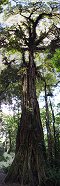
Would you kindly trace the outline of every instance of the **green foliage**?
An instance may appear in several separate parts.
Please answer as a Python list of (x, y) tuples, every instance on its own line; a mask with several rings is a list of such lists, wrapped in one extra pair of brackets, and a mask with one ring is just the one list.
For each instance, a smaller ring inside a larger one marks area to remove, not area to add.
[(2, 70), (0, 76), (0, 90), (1, 100), (3, 100), (9, 103), (13, 102), (12, 101), (12, 98), (17, 96), (19, 99), (21, 97), (22, 89), (22, 83), (20, 77), (22, 75), (18, 75), (19, 67), (19, 65), (15, 65), (11, 66), (8, 65), (8, 67)]
[(10, 154), (11, 151), (15, 151), (16, 141), (16, 137), (18, 125), (19, 120), (18, 122), (19, 119), (18, 116), (19, 118), (18, 114), (14, 115), (15, 116), (3, 114), (2, 115), (1, 130), (0, 128), (1, 132), (2, 137), (1, 135), (0, 147), (0, 151), (1, 157), (5, 151), (9, 152)]
[(56, 69), (57, 69), (57, 72), (60, 72), (60, 49), (58, 49), (60, 48), (56, 49), (54, 55), (51, 59), (51, 61)]
[(46, 73), (45, 77), (46, 81), (46, 83), (47, 85), (52, 87), (56, 82), (56, 78), (54, 73), (48, 73), (50, 72)]
[(36, 91), (37, 97), (39, 97), (42, 90), (43, 92), (44, 89), (44, 83), (40, 78), (36, 78)]
[(8, 2), (8, 0), (0, 0), (0, 14), (3, 10), (3, 5), (6, 5)]
[(0, 156), (0, 163), (1, 161), (5, 161), (7, 160), (3, 157), (5, 156)]
[(37, 67), (37, 71), (36, 84), (36, 89), (37, 95), (38, 97), (42, 90), (43, 92), (44, 90), (44, 84), (46, 80), (47, 87), (48, 91), (50, 87), (50, 89), (53, 87), (57, 80), (56, 79), (56, 74), (54, 72), (54, 66), (51, 60), (49, 58), (48, 60), (49, 50), (46, 50), (46, 51), (42, 53), (43, 52), (39, 53), (36, 53), (35, 58), (35, 62)]
[(7, 155), (5, 158), (4, 153), (1, 157), (0, 155), (0, 163), (2, 161), (7, 162), (8, 158), (9, 159)]
[(12, 145), (12, 149), (16, 148), (15, 147), (16, 140), (16, 136), (18, 125), (18, 118), (14, 116), (5, 116), (7, 115), (3, 116), (4, 126), (5, 124), (5, 129), (8, 133), (8, 135), (10, 135)]
[(6, 174), (7, 172), (8, 171), (13, 160), (15, 155), (13, 152), (9, 154), (6, 152), (2, 155), (4, 156), (0, 156), (0, 168), (2, 168), (3, 169)]
[(0, 0), (0, 5), (2, 5), (8, 3), (8, 0)]
[(6, 116), (3, 116), (4, 122), (6, 125), (9, 131), (10, 129), (12, 133), (13, 131), (14, 133), (14, 131), (17, 126), (17, 117), (16, 119), (13, 115), (13, 117), (8, 115), (9, 116), (4, 115)]

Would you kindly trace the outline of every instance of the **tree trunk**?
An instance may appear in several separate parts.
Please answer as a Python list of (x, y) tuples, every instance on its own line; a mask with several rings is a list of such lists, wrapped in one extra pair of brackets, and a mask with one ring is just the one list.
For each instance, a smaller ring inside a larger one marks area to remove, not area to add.
[(21, 185), (22, 186), (26, 184), (28, 184), (31, 186), (41, 186), (42, 182), (45, 182), (46, 178), (45, 169), (45, 162), (44, 158), (46, 154), (45, 149), (44, 139), (42, 125), (40, 116), (39, 107), (36, 95), (35, 78), (36, 78), (35, 69), (36, 68), (33, 59), (33, 54), (34, 53), (30, 52), (29, 57), (29, 63), (24, 73), (23, 82), (23, 90), (22, 109), (22, 113), (20, 122), (20, 126), (18, 130), (18, 134), (17, 139), (19, 139), (18, 142), (17, 152), (14, 160), (12, 164), (9, 172), (7, 176), (5, 181), (12, 182), (19, 181)]
[(46, 113), (46, 124), (47, 134), (48, 148), (48, 159), (50, 164), (52, 165), (53, 160), (52, 149), (52, 144), (51, 131), (50, 126), (49, 113), (48, 103), (47, 96), (47, 92), (46, 81), (45, 84), (45, 99)]
[(50, 101), (50, 105), (52, 114), (52, 118), (53, 128), (54, 142), (54, 160), (56, 164), (56, 158), (57, 150), (56, 147), (57, 149), (56, 144), (56, 136), (55, 123), (55, 119), (54, 112), (52, 106), (51, 99)]
[(9, 138), (9, 148), (8, 152), (9, 154), (12, 150), (12, 145), (11, 134), (10, 130), (8, 130)]

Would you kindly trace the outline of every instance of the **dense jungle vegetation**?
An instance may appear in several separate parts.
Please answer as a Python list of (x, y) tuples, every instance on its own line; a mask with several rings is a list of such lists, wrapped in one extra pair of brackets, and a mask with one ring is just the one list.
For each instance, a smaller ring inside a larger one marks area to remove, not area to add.
[(0, 5), (0, 68), (0, 169), (4, 169), (7, 174), (5, 180), (6, 183), (13, 183), (17, 182), (22, 186), (26, 185), (33, 186), (50, 186), (60, 186), (60, 104), (59, 100), (60, 92), (59, 94), (60, 88), (60, 3), (58, 0), (40, 1), (33, 1), (5, 0), (1, 0)]

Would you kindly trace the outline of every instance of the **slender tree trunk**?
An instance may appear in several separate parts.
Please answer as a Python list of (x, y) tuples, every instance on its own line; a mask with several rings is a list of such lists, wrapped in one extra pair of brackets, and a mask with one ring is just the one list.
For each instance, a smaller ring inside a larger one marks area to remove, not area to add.
[(50, 105), (52, 114), (52, 118), (53, 128), (54, 142), (54, 160), (56, 163), (56, 156), (57, 150), (56, 147), (57, 149), (56, 144), (56, 136), (55, 123), (55, 118), (53, 109), (52, 104), (50, 99)]
[(6, 178), (6, 181), (12, 181), (10, 182), (19, 181), (21, 184), (21, 186), (28, 183), (31, 186), (41, 186), (42, 182), (45, 182), (46, 178), (45, 169), (45, 159), (44, 161), (45, 153), (46, 153), (45, 150), (44, 139), (42, 125), (40, 116), (39, 107), (36, 95), (35, 78), (36, 78), (35, 69), (36, 68), (33, 59), (33, 54), (31, 51), (29, 54), (29, 63), (24, 73), (23, 80), (23, 90), (22, 109), (22, 113), (20, 123), (20, 127), (19, 127), (17, 139), (19, 138), (18, 144), (17, 151), (15, 158), (8, 174)]
[(5, 143), (5, 152), (7, 152), (7, 133), (6, 131), (5, 138), (6, 136)]
[(12, 150), (12, 143), (11, 138), (11, 134), (10, 130), (8, 131), (9, 135), (9, 148), (8, 152), (9, 154)]
[(46, 113), (46, 125), (47, 133), (48, 147), (48, 159), (50, 164), (52, 165), (53, 158), (52, 151), (52, 144), (51, 131), (50, 126), (49, 113), (48, 103), (47, 96), (47, 92), (46, 81), (45, 84), (45, 99)]

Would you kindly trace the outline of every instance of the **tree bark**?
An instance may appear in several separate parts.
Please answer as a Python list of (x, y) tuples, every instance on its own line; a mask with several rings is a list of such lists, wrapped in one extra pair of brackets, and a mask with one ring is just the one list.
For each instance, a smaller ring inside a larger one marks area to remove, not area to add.
[(52, 147), (52, 139), (51, 136), (52, 138), (51, 134), (50, 123), (49, 116), (49, 112), (48, 103), (47, 96), (47, 92), (46, 81), (45, 84), (45, 100), (46, 114), (46, 123), (47, 135), (48, 149), (48, 159), (51, 166), (53, 161)]
[(26, 184), (28, 184), (31, 186), (41, 186), (42, 182), (45, 182), (46, 178), (45, 167), (45, 161), (46, 153), (45, 148), (43, 131), (42, 126), (39, 109), (39, 107), (36, 95), (36, 91), (35, 82), (36, 76), (35, 71), (36, 69), (35, 64), (33, 58), (34, 58), (33, 55), (32, 50), (29, 54), (29, 63), (26, 68), (23, 76), (23, 80), (22, 84), (23, 88), (22, 105), (22, 113), (20, 122), (20, 126), (18, 130), (17, 141), (17, 152), (15, 158), (13, 162), (6, 178), (5, 181), (10, 182), (8, 181), (12, 182), (19, 181), (21, 185), (22, 186)]
[(54, 142), (54, 160), (56, 164), (56, 156), (57, 152), (56, 141), (56, 135), (55, 122), (55, 118), (53, 109), (52, 104), (50, 99), (50, 105), (52, 114), (52, 118), (53, 128)]

